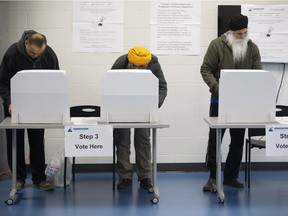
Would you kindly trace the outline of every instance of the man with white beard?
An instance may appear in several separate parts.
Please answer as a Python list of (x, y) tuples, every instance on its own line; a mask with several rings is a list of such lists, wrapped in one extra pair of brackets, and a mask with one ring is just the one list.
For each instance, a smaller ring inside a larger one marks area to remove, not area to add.
[[(214, 117), (218, 117), (218, 96), (220, 72), (221, 69), (262, 69), (260, 53), (257, 45), (250, 40), (248, 36), (248, 17), (241, 14), (232, 17), (229, 22), (229, 26), (230, 30), (225, 33), (211, 42), (204, 57), (204, 59), (200, 70), (203, 80), (208, 86), (211, 93), (210, 111), (209, 116)], [(245, 131), (244, 127), (243, 129), (229, 129), (231, 140), (229, 147), (229, 151), (226, 159), (224, 173), (224, 179), (223, 184), (238, 188), (244, 188), (244, 184), (238, 181), (238, 176), (242, 157)], [(209, 179), (203, 188), (203, 191), (211, 191), (216, 178), (216, 129), (210, 128), (206, 159), (206, 166), (210, 173)], [(223, 137), (225, 130), (222, 128), (222, 137)]]

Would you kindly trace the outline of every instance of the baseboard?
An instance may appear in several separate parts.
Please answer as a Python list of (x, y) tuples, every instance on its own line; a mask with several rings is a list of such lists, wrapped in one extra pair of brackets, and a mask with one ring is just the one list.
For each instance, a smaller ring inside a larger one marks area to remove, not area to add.
[[(158, 164), (157, 165), (157, 170), (165, 172), (166, 171), (172, 171), (193, 172), (207, 171), (206, 166), (205, 168), (205, 163), (160, 163)], [(286, 162), (255, 162), (251, 163), (251, 170), (265, 171), (269, 171), (288, 170), (288, 163)], [(113, 170), (113, 165), (111, 164), (75, 164), (75, 171), (78, 172), (112, 172)], [(241, 170), (245, 170), (245, 163), (241, 163)], [(222, 164), (222, 167), (224, 167), (224, 164)]]
[[(251, 170), (268, 171), (273, 171), (273, 170), (277, 171), (288, 170), (288, 162), (252, 162), (251, 165)], [(244, 170), (245, 168), (245, 163), (244, 163), (241, 165), (241, 169)]]
[[(160, 163), (158, 164), (157, 165), (157, 171), (167, 172), (170, 171), (193, 172), (198, 172), (207, 171), (206, 166), (205, 168), (205, 163)], [(288, 162), (252, 162), (251, 165), (251, 170), (258, 171), (283, 171), (281, 170), (287, 171), (288, 169)], [(75, 164), (75, 171), (78, 172), (112, 172), (113, 170), (113, 165), (111, 164)], [(240, 168), (242, 171), (245, 170), (245, 163), (242, 163)], [(27, 165), (27, 171), (30, 172), (30, 165)], [(225, 165), (223, 162), (222, 167), (222, 169)]]
[[(203, 163), (176, 163), (172, 164), (168, 163), (160, 163), (162, 164), (157, 164), (157, 171), (188, 171), (204, 171), (205, 169), (205, 164)], [(75, 164), (75, 171), (78, 172), (112, 172), (113, 170), (113, 165), (111, 164)]]

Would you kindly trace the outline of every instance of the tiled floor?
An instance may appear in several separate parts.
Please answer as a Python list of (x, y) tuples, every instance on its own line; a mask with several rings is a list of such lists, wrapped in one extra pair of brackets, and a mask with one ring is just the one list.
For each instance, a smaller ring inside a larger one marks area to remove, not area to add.
[[(160, 172), (158, 175), (158, 184), (160, 193), (159, 204), (153, 204), (149, 201), (152, 196), (142, 189), (140, 189), (135, 177), (132, 188), (119, 191), (112, 191), (112, 174), (108, 173), (76, 173), (76, 182), (65, 189), (61, 188), (57, 188), (51, 192), (44, 192), (37, 189), (33, 188), (30, 181), (28, 181), (25, 189), (19, 192), (18, 199), (13, 205), (9, 206), (3, 202), (8, 198), (11, 180), (0, 180), (0, 215), (3, 216), (43, 216), (85, 216), (89, 215), (110, 216), (186, 216), (190, 215), (197, 216), (235, 216), (239, 215), (252, 216), (288, 216), (288, 172), (252, 172), (251, 189), (236, 189), (228, 187), (224, 187), (225, 196), (225, 203), (219, 205), (216, 194), (208, 192), (202, 192), (202, 188), (207, 179), (207, 173), (201, 172), (191, 172), (187, 173), (179, 172)], [(239, 178), (243, 181), (243, 172)]]

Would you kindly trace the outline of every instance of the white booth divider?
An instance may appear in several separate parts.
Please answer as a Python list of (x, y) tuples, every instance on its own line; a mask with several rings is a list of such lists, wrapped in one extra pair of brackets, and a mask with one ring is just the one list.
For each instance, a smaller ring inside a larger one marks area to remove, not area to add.
[(23, 70), (15, 74), (11, 81), (11, 94), (12, 116), (12, 123), (70, 123), (70, 118), (69, 93), (68, 81), (65, 70)]
[(263, 70), (227, 70), (221, 70), (221, 76), (219, 82), (219, 122), (228, 123), (246, 123), (275, 122), (276, 104), (276, 93), (277, 95), (276, 79), (271, 72)]
[(121, 70), (109, 70), (105, 76), (101, 83), (101, 122), (158, 122), (158, 106), (159, 84), (158, 78), (149, 70), (129, 69)]

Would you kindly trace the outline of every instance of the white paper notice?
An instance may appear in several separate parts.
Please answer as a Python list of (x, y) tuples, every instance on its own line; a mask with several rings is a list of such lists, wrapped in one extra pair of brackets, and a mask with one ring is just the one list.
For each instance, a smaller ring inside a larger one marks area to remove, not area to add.
[(151, 51), (156, 54), (169, 54), (192, 55), (200, 55), (200, 17), (201, 19), (200, 1), (175, 1), (167, 0), (165, 1), (151, 1), (151, 21), (150, 19), (151, 27)]
[(287, 63), (288, 61), (288, 5), (241, 5), (241, 13), (248, 16), (249, 20), (248, 26), (250, 38), (258, 45), (260, 51), (261, 57), (262, 62), (266, 62)]
[(98, 125), (98, 123), (100, 119), (100, 117), (73, 117), (72, 116), (71, 121), (74, 125)]
[(286, 116), (282, 117), (276, 117), (276, 121), (280, 124), (288, 124), (288, 117), (284, 117)]
[(123, 0), (111, 1), (89, 0), (91, 1), (79, 0), (74, 0), (73, 5), (73, 31), (72, 52), (123, 52), (123, 37), (124, 9)]
[(113, 126), (109, 125), (80, 125), (78, 126), (65, 126), (65, 157), (79, 156), (83, 157), (98, 156), (113, 156)]
[(285, 125), (267, 125), (266, 128), (266, 156), (288, 156), (288, 126), (287, 124)]

